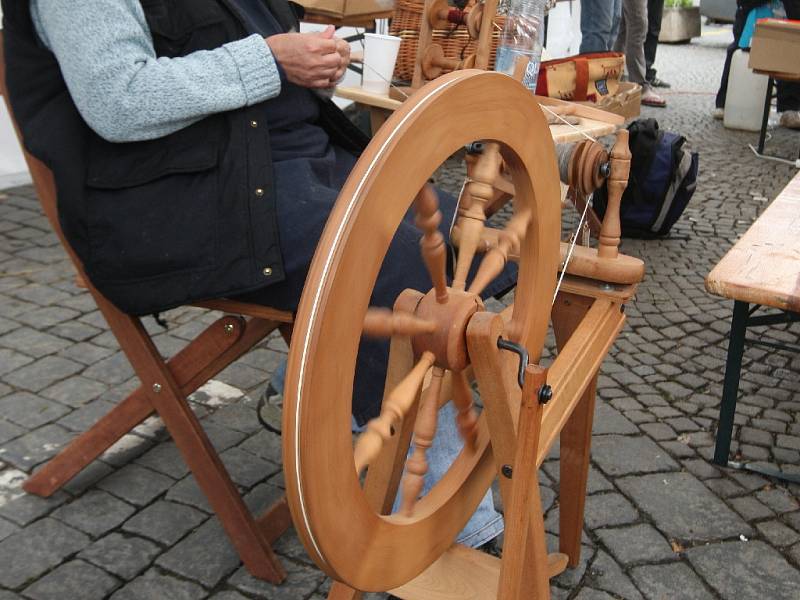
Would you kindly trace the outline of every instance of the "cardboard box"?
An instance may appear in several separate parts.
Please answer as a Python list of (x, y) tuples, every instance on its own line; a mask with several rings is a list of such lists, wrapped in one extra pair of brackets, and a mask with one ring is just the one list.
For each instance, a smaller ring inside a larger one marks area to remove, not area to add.
[(360, 17), (393, 11), (395, 4), (394, 0), (297, 0), (308, 12), (316, 14), (328, 16), (338, 19), (346, 19), (350, 17)]
[(754, 70), (782, 73), (796, 77), (800, 77), (800, 21), (795, 21), (776, 19), (762, 19), (757, 21), (752, 39), (749, 61), (749, 67)]

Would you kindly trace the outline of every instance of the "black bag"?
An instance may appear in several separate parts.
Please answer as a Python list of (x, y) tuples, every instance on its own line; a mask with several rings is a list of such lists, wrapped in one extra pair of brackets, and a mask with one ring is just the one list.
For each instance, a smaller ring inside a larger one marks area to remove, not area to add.
[[(620, 212), (622, 235), (626, 237), (651, 238), (666, 235), (685, 209), (695, 190), (698, 171), (698, 154), (689, 149), (683, 136), (659, 129), (657, 121), (653, 118), (636, 120), (627, 127), (630, 133), (629, 144), (632, 155), (629, 183), (622, 197)], [(605, 213), (607, 202), (607, 187), (603, 186), (593, 194), (593, 207), (601, 219)]]

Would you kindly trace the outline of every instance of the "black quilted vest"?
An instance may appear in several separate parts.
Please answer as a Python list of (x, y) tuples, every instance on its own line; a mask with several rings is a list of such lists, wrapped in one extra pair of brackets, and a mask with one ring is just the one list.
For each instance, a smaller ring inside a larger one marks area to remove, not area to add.
[[(278, 241), (268, 127), (263, 121), (265, 111), (258, 105), (208, 117), (198, 123), (160, 139), (127, 143), (109, 143), (93, 132), (82, 119), (70, 97), (54, 55), (38, 43), (31, 19), (28, 0), (2, 0), (7, 82), (10, 99), (28, 151), (48, 165), (56, 179), (59, 215), (64, 233), (81, 260), (92, 283), (120, 309), (134, 315), (148, 314), (192, 301), (241, 293), (281, 281), (285, 277)], [(158, 56), (182, 56), (197, 50), (212, 49), (246, 36), (246, 30), (226, 0), (141, 0)], [(332, 142), (358, 154), (366, 141), (332, 102), (321, 100), (319, 124), (328, 132)], [(294, 13), (284, 0), (264, 0), (284, 29), (297, 25)]]

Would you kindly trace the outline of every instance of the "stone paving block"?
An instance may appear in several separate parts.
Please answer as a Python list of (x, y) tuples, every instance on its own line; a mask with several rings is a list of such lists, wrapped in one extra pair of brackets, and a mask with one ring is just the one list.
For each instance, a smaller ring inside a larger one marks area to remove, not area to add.
[(239, 568), (228, 580), (228, 584), (236, 588), (242, 593), (262, 598), (273, 598), (277, 600), (301, 598), (306, 598), (320, 586), (325, 577), (318, 569), (288, 561), (284, 561), (283, 565), (287, 572), (287, 578), (278, 586), (251, 576), (244, 567)]
[(118, 352), (92, 365), (85, 370), (83, 375), (87, 377), (110, 385), (122, 383), (133, 375), (133, 370), (123, 352)]
[(128, 518), (135, 511), (134, 507), (105, 492), (95, 490), (87, 493), (53, 512), (52, 516), (94, 537), (98, 537), (115, 528)]
[(165, 496), (166, 500), (191, 506), (207, 513), (213, 512), (205, 495), (199, 487), (194, 477), (189, 474), (169, 489)]
[(163, 475), (136, 465), (131, 464), (124, 467), (99, 482), (98, 487), (111, 493), (119, 498), (137, 506), (144, 506), (163, 493), (175, 482), (171, 479)]
[(75, 560), (60, 566), (43, 577), (25, 589), (24, 594), (35, 600), (62, 600), (66, 598), (79, 598), (83, 600), (100, 600), (107, 597), (109, 593), (119, 585), (119, 581), (101, 569), (80, 560)]
[(279, 466), (273, 463), (262, 460), (238, 448), (231, 448), (222, 453), (220, 456), (224, 465), (228, 471), (232, 480), (237, 484), (246, 488), (250, 488), (261, 481), (265, 480), (275, 474), (280, 470)]
[(777, 520), (772, 520), (756, 524), (756, 528), (763, 537), (772, 545), (778, 547), (782, 547), (792, 545), (800, 540), (800, 534)]
[(124, 531), (137, 534), (154, 540), (166, 546), (171, 546), (207, 519), (207, 515), (186, 505), (160, 500), (145, 508), (127, 521), (123, 526)]
[(40, 358), (57, 352), (69, 346), (71, 342), (66, 340), (30, 327), (23, 326), (14, 330), (0, 338), (0, 346), (11, 348), (17, 348), (26, 354), (35, 358)]
[(37, 392), (82, 370), (84, 365), (67, 359), (55, 356), (47, 356), (4, 375), (5, 382), (22, 389)]
[(45, 307), (27, 311), (17, 316), (16, 319), (21, 322), (36, 328), (47, 328), (65, 322), (70, 321), (81, 314), (74, 310), (62, 307), (52, 306), (50, 307)]
[(593, 427), (593, 435), (612, 434), (634, 434), (638, 433), (638, 428), (629, 420), (625, 417), (616, 409), (604, 403), (598, 402), (595, 407)]
[(89, 538), (84, 534), (53, 519), (45, 518), (6, 538), (0, 544), (0, 562), (4, 567), (0, 572), (0, 586), (15, 589), (43, 574), (62, 562), (67, 557), (79, 551), (88, 544)]
[(664, 423), (658, 422), (656, 423), (647, 423), (640, 426), (642, 431), (655, 440), (668, 440), (675, 439), (677, 436), (676, 432), (668, 425)]
[[(689, 550), (686, 554), (689, 561), (697, 571), (724, 599), (761, 598), (773, 600), (796, 600), (800, 595), (800, 572), (786, 562), (779, 553), (761, 541), (735, 541), (699, 546)], [(723, 570), (719, 565), (726, 565)]]
[(225, 406), (219, 409), (204, 421), (217, 423), (223, 426), (240, 431), (249, 435), (261, 431), (263, 427), (258, 420), (256, 412), (256, 403), (245, 396), (241, 402)]
[(115, 405), (100, 399), (95, 399), (58, 420), (58, 424), (72, 431), (79, 433), (86, 431), (112, 410)]
[(592, 458), (604, 473), (612, 477), (635, 473), (643, 473), (674, 470), (679, 468), (678, 464), (671, 458), (649, 438), (640, 436), (636, 437), (610, 435), (608, 436), (594, 436), (592, 442)]
[(682, 600), (714, 600), (714, 595), (709, 592), (701, 581), (684, 562), (660, 565), (651, 565), (634, 568), (630, 573), (647, 600), (664, 600), (678, 597)]
[(23, 366), (33, 362), (34, 359), (13, 350), (5, 348), (0, 348), (0, 375), (4, 376), (15, 371)]
[(131, 461), (145, 452), (154, 445), (154, 441), (132, 434), (126, 434), (121, 438), (105, 452), (101, 455), (100, 459), (105, 462), (113, 466), (121, 466), (127, 464)]
[(4, 444), (6, 442), (22, 435), (26, 430), (18, 426), (0, 419), (0, 444)]
[(590, 588), (586, 587), (586, 588), (581, 589), (577, 596), (575, 596), (575, 600), (615, 600), (614, 597), (603, 591)]
[(639, 517), (638, 510), (619, 493), (600, 493), (587, 497), (585, 508), (585, 525), (590, 529), (626, 524), (636, 521)]
[(29, 471), (35, 466), (52, 457), (74, 438), (74, 434), (55, 424), (51, 424), (32, 431), (13, 440), (0, 447), (0, 459), (20, 469)]
[(756, 493), (756, 498), (768, 506), (773, 510), (778, 513), (792, 512), (800, 508), (800, 503), (797, 498), (784, 488), (778, 487), (760, 491)]
[(19, 527), (11, 522), (4, 519), (0, 519), (0, 541), (8, 537), (15, 532), (19, 531)]
[(110, 466), (101, 461), (94, 461), (84, 468), (74, 477), (64, 485), (63, 489), (72, 495), (76, 496), (81, 494), (93, 486), (100, 480), (110, 474), (113, 470)]
[(129, 580), (136, 576), (147, 568), (161, 551), (157, 545), (147, 540), (133, 536), (124, 536), (118, 533), (112, 533), (107, 536), (95, 542), (80, 553), (77, 557), (103, 569), (125, 580)]
[(200, 586), (195, 583), (178, 579), (174, 577), (160, 574), (152, 568), (126, 585), (111, 596), (111, 600), (202, 600), (207, 597), (207, 592)]
[(606, 552), (598, 551), (595, 559), (590, 566), (588, 572), (588, 579), (587, 583), (591, 585), (595, 588), (600, 589), (612, 594), (617, 597), (621, 597), (627, 600), (642, 600), (642, 596), (633, 584), (630, 578), (623, 572), (621, 568)]
[(614, 557), (624, 565), (647, 562), (659, 562), (675, 558), (672, 548), (666, 539), (649, 524), (640, 524), (628, 527), (605, 529), (600, 529), (595, 532)]
[(53, 334), (77, 342), (81, 342), (97, 336), (103, 330), (89, 324), (78, 321), (70, 321), (56, 325), (48, 330)]
[(64, 380), (40, 392), (42, 396), (52, 399), (62, 404), (73, 407), (79, 407), (93, 400), (109, 388), (105, 384), (77, 375)]
[(236, 569), (240, 563), (239, 557), (229, 540), (218, 520), (214, 518), (209, 520), (188, 536), (159, 557), (156, 562), (158, 566), (177, 574), (184, 578), (196, 581), (208, 588), (214, 587), (225, 577)]
[(705, 460), (693, 458), (682, 460), (683, 466), (692, 474), (701, 479), (717, 478), (722, 476), (720, 470), (714, 465)]
[(651, 516), (657, 528), (671, 539), (690, 540), (697, 542), (726, 538), (743, 534), (750, 536), (753, 529), (738, 516), (697, 479), (689, 473), (665, 473), (621, 478), (615, 481), (622, 491), (634, 500), (640, 509)]
[(237, 592), (228, 590), (220, 592), (214, 593), (208, 597), (212, 600), (248, 600), (248, 597), (244, 596)]
[(271, 432), (265, 430), (257, 433), (249, 438), (237, 447), (266, 460), (278, 464), (282, 464), (282, 458), (281, 437)]
[(772, 510), (752, 496), (744, 496), (730, 499), (729, 503), (733, 509), (739, 513), (743, 518), (749, 522), (774, 516), (774, 514)]
[(176, 479), (180, 479), (189, 473), (189, 469), (183, 457), (174, 442), (165, 442), (155, 446), (155, 447), (135, 460), (137, 463)]

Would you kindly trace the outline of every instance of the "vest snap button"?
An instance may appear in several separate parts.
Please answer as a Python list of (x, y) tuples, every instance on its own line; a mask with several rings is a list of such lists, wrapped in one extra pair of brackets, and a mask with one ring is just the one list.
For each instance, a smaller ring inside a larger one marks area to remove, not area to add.
[(255, 194), (257, 197), (261, 197), (264, 195), (264, 191), (262, 188), (259, 188), (255, 189)]
[(271, 276), (272, 272), (272, 268), (270, 267), (265, 267), (263, 270), (263, 274), (268, 277)]
[(253, 128), (257, 128), (258, 126), (258, 121), (254, 120), (251, 120), (250, 122), (250, 126)]

